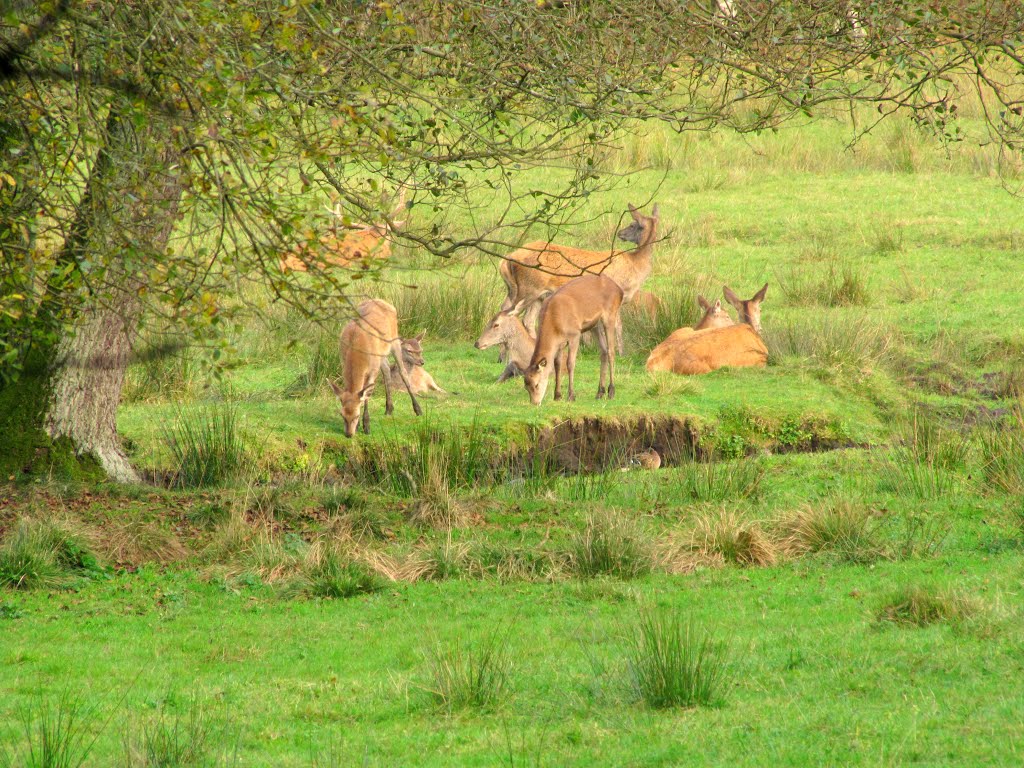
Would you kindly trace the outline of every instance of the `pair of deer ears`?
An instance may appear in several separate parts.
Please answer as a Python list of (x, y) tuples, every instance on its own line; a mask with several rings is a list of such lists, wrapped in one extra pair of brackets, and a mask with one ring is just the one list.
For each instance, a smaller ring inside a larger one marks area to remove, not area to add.
[[(628, 208), (634, 220), (639, 222), (642, 216), (638, 208), (628, 203)], [(657, 203), (655, 203), (652, 209), (650, 218), (657, 219), (659, 218), (659, 207)]]
[[(723, 286), (723, 294), (727, 301), (739, 310), (745, 302), (736, 295), (728, 286)], [(767, 283), (752, 297), (746, 301), (761, 303), (765, 298), (769, 284)]]
[[(333, 380), (328, 379), (328, 383), (329, 383), (336, 396), (340, 399), (345, 392), (345, 390), (337, 385)], [(361, 400), (366, 398), (372, 386), (372, 383), (367, 385), (358, 392), (358, 396)]]
[(699, 305), (705, 312), (712, 311), (712, 309), (719, 310), (721, 309), (721, 300), (716, 300), (713, 305), (704, 297), (701, 295), (697, 295), (697, 301)]

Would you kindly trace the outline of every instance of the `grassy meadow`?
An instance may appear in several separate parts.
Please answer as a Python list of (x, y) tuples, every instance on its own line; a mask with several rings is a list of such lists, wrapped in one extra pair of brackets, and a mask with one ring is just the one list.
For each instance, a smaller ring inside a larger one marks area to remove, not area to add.
[[(1012, 169), (977, 137), (946, 149), (908, 122), (895, 117), (851, 147), (848, 120), (828, 120), (757, 136), (676, 135), (653, 129), (609, 149), (601, 168), (621, 179), (585, 204), (585, 226), (536, 236), (593, 249), (610, 243), (627, 203), (661, 206), (661, 235), (648, 288), (664, 302), (656, 315), (626, 314), (626, 355), (617, 360), (616, 400), (596, 400), (598, 355), (587, 348), (577, 366), (577, 401), (530, 406), (521, 378), (498, 385), (497, 350), (474, 350), (473, 342), (505, 295), (493, 261), (477, 252), (429, 270), (417, 254), (397, 247), (384, 281), (369, 290), (397, 304), (402, 332), (425, 331), (426, 367), (448, 394), (425, 394), (419, 420), (401, 392), (387, 418), (380, 386), (372, 402), (372, 435), (346, 440), (328, 377), (338, 377), (336, 333), (256, 296), (264, 311), (231, 340), (235, 355), (221, 380), (209, 378), (198, 349), (132, 368), (118, 424), (133, 460), (154, 484), (128, 488), (76, 485), (60, 479), (11, 483), (0, 491), (0, 765), (234, 766), (1018, 765), (1024, 712), (1024, 559), (1024, 413), (1021, 408), (1024, 227)], [(721, 370), (700, 378), (648, 375), (646, 353), (674, 329), (697, 320), (696, 294), (720, 298), (724, 283), (746, 298), (769, 282), (762, 318), (770, 359), (766, 370)], [(663, 467), (643, 470), (636, 459), (653, 447)]]

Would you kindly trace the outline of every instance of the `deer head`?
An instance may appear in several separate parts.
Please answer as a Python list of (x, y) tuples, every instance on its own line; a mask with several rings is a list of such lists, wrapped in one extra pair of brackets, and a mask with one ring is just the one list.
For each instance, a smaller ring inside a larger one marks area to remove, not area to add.
[(639, 246), (647, 243), (653, 234), (659, 219), (659, 211), (657, 203), (653, 206), (651, 216), (645, 216), (634, 206), (629, 204), (628, 208), (633, 219), (633, 222), (618, 232), (618, 239), (633, 243)]
[(360, 415), (365, 402), (372, 392), (373, 385), (369, 384), (357, 392), (353, 393), (341, 388), (333, 381), (329, 380), (329, 384), (340, 402), (340, 409), (344, 425), (344, 430), (346, 437), (352, 438), (357, 430)]
[(761, 304), (765, 298), (768, 287), (767, 282), (754, 296), (747, 300), (742, 300), (727, 286), (723, 286), (723, 292), (726, 299), (737, 310), (740, 322), (751, 325), (759, 335), (762, 331), (760, 319), (761, 315)]
[(695, 329), (700, 330), (725, 327), (733, 325), (733, 321), (726, 310), (722, 306), (721, 300), (716, 300), (712, 305), (707, 299), (700, 295), (697, 295), (697, 304), (703, 309), (705, 313), (700, 321), (695, 325)]

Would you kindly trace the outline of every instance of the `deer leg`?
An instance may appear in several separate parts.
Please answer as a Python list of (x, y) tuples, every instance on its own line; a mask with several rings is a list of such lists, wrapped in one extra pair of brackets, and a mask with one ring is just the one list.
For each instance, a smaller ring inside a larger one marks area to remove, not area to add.
[(513, 363), (509, 362), (504, 369), (502, 373), (497, 379), (497, 383), (501, 383), (517, 375), (517, 368)]
[(415, 396), (413, 388), (409, 380), (403, 359), (402, 360), (401, 341), (397, 339), (393, 344), (392, 349), (392, 353), (397, 363), (399, 374), (403, 383), (408, 391), (411, 399), (414, 413), (418, 416), (422, 416), (422, 410)]
[(618, 342), (621, 354), (622, 337), (621, 339), (621, 315), (617, 314), (614, 322), (608, 330), (612, 337), (607, 345), (609, 385), (608, 386), (608, 398), (613, 399), (615, 394), (614, 377), (614, 362), (616, 342)]
[(386, 400), (385, 415), (392, 415), (393, 411), (393, 402), (390, 385), (390, 369), (387, 363), (387, 357), (381, 359), (380, 372), (380, 376), (384, 382), (385, 396)]
[(600, 371), (599, 386), (596, 394), (597, 399), (602, 399), (606, 393), (605, 383), (608, 354), (609, 338), (608, 329), (603, 321), (596, 326), (596, 333), (600, 355)]
[(568, 348), (566, 365), (568, 372), (568, 401), (575, 401), (574, 374), (576, 360), (580, 342), (580, 337), (578, 333), (568, 342)]
[(558, 401), (562, 399), (561, 386), (561, 373), (562, 369), (561, 360), (561, 350), (559, 349), (555, 352), (553, 364), (554, 365), (555, 381), (554, 400)]
[(362, 425), (362, 430), (364, 434), (369, 435), (370, 433), (369, 399), (368, 398), (363, 402)]
[(624, 335), (622, 327), (622, 319), (621, 314), (617, 314), (615, 320), (614, 335), (617, 346), (617, 351), (619, 355), (625, 355), (624, 344)]

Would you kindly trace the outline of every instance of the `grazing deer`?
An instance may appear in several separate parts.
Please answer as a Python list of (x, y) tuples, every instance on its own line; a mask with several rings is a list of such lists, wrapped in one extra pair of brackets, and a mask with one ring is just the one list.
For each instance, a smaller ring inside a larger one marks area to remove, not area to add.
[(759, 335), (762, 330), (760, 322), (761, 311), (760, 306), (765, 298), (768, 287), (768, 282), (750, 299), (742, 300), (727, 286), (723, 287), (724, 298), (737, 310), (739, 317), (739, 322), (750, 325)]
[(402, 343), (398, 333), (397, 312), (391, 304), (381, 300), (372, 299), (362, 302), (357, 309), (358, 317), (347, 324), (340, 335), (340, 349), (344, 372), (344, 390), (331, 380), (331, 387), (340, 401), (345, 434), (349, 438), (355, 434), (361, 413), (363, 432), (369, 435), (369, 401), (378, 375), (383, 374), (386, 399), (386, 416), (393, 412), (387, 361), (389, 353), (396, 360), (400, 377), (410, 392), (414, 412), (418, 417), (423, 413), (411, 389), (402, 354)]
[[(434, 391), (444, 394), (448, 394), (435, 381), (431, 375), (425, 370), (422, 343), (426, 331), (424, 331), (414, 337), (402, 340), (402, 355), (407, 371), (413, 394), (422, 394), (428, 391)], [(401, 378), (397, 363), (392, 363), (389, 372), (391, 385), (400, 391), (408, 391)]]
[[(545, 293), (561, 287), (571, 280), (587, 273), (600, 274), (612, 279), (622, 289), (624, 302), (630, 302), (651, 273), (653, 249), (659, 217), (658, 206), (654, 205), (650, 216), (645, 216), (634, 206), (628, 205), (633, 221), (617, 233), (619, 239), (636, 244), (637, 248), (627, 251), (592, 251), (540, 241), (530, 243), (508, 255), (499, 265), (499, 271), (507, 287), (508, 296), (500, 309), (507, 310), (521, 302), (526, 310), (526, 323), (528, 327), (534, 327)], [(621, 328), (616, 328), (620, 350), (622, 346)]]
[[(597, 397), (602, 399), (607, 391), (609, 399), (614, 398), (614, 363), (615, 337), (620, 321), (619, 313), (623, 298), (623, 291), (617, 283), (606, 276), (588, 274), (570, 281), (560, 288), (545, 302), (541, 311), (536, 344), (528, 366), (524, 373), (525, 386), (534, 405), (540, 405), (546, 391), (552, 360), (555, 371), (555, 400), (560, 399), (561, 349), (567, 346), (568, 400), (575, 400), (574, 377), (575, 364), (582, 332), (596, 327), (601, 357), (600, 380)], [(606, 391), (605, 384), (606, 367), (608, 372), (608, 386)]]
[(391, 246), (390, 237), (394, 229), (399, 227), (405, 222), (393, 220), (405, 209), (405, 189), (400, 193), (398, 202), (386, 221), (379, 224), (354, 224), (346, 226), (342, 223), (342, 214), (339, 206), (327, 210), (333, 215), (333, 221), (326, 233), (318, 237), (315, 242), (301, 242), (279, 263), (282, 271), (307, 271), (311, 268), (321, 270), (330, 267), (346, 267), (356, 261), (365, 262), (370, 259), (387, 259), (390, 255)]
[(718, 299), (713, 306), (702, 297), (697, 300), (705, 310), (705, 315), (695, 327), (678, 329), (650, 353), (645, 366), (648, 371), (667, 371), (687, 375), (707, 373), (723, 366), (740, 367), (764, 366), (767, 361), (767, 349), (760, 337), (760, 305), (766, 296), (767, 283), (751, 300), (741, 301), (726, 287), (726, 298), (739, 310), (741, 322), (734, 325)]
[[(498, 345), (502, 348), (501, 362), (508, 362), (502, 373), (497, 380), (498, 384), (516, 376), (522, 375), (529, 365), (537, 340), (528, 330), (518, 315), (522, 305), (518, 305), (510, 309), (499, 311), (489, 322), (475, 344), (476, 348), (482, 350)], [(562, 352), (562, 361), (566, 361), (566, 352)]]

